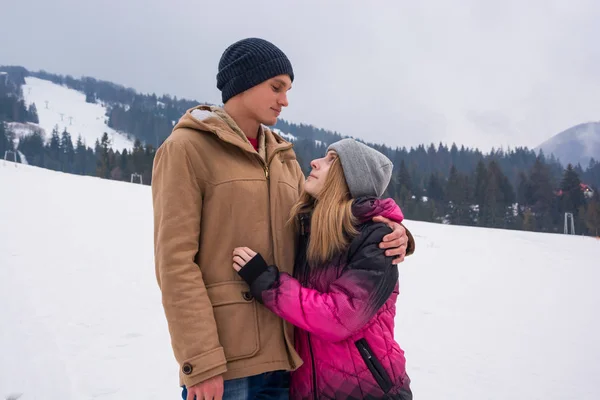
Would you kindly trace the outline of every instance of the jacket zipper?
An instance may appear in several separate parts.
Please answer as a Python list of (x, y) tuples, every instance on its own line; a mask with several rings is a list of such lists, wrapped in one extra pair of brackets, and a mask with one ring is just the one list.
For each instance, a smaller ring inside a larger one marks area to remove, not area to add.
[(364, 338), (354, 342), (367, 367), (370, 371), (377, 383), (386, 395), (386, 398), (389, 398), (388, 392), (393, 387), (393, 383), (385, 370), (379, 361), (374, 355), (366, 340)]
[[(311, 335), (308, 331), (306, 331), (309, 350), (311, 358), (312, 374), (312, 381), (313, 399), (317, 400), (317, 384), (316, 369), (311, 339)], [(300, 221), (300, 241), (304, 240), (306, 233), (306, 225), (305, 218), (303, 215), (299, 217)], [(296, 270), (294, 271), (294, 275), (301, 281), (303, 285), (307, 283), (307, 278), (303, 267), (302, 276), (300, 276), (300, 272)], [(295, 266), (297, 262), (300, 266), (299, 259), (302, 260), (303, 265), (306, 261), (302, 257), (300, 252), (306, 250), (303, 245), (302, 247), (299, 242), (298, 254), (296, 255)]]
[(256, 154), (259, 160), (263, 166), (264, 173), (267, 180), (269, 179), (269, 166), (271, 162), (275, 155), (279, 152), (288, 150), (293, 148), (293, 145), (289, 145), (291, 146), (275, 149), (275, 151), (269, 156), (268, 160), (264, 160), (261, 156), (256, 153), (252, 154)]
[(309, 332), (307, 332), (307, 336), (308, 340), (310, 355), (311, 355), (312, 371), (312, 377), (313, 395), (313, 399), (317, 400), (317, 384), (316, 371), (314, 358), (313, 354), (312, 345)]
[[(264, 170), (267, 188), (268, 205), (269, 221), (269, 232), (273, 250), (273, 261), (276, 262), (275, 258), (276, 250), (276, 244), (274, 240), (273, 234), (272, 223), (271, 199), (270, 184), (270, 179), (269, 166), (274, 157), (278, 152), (287, 150), (293, 148), (293, 145), (283, 148), (276, 149), (270, 156), (266, 161), (261, 156), (257, 154), (260, 161), (263, 165), (263, 170)], [(282, 320), (282, 327), (285, 332), (285, 320)], [(295, 363), (292, 363), (292, 368), (295, 368)], [(311, 357), (312, 355), (312, 349), (311, 351)]]
[[(273, 251), (273, 257), (275, 258), (276, 249), (274, 239), (273, 241), (271, 210), (270, 187), (270, 179), (269, 166), (275, 155), (280, 152), (288, 150), (293, 148), (293, 144), (290, 144), (289, 146), (277, 148), (269, 156), (267, 160), (263, 159), (257, 152), (252, 152), (248, 150), (244, 149), (247, 152), (256, 155), (263, 168), (265, 176), (267, 188), (268, 205), (269, 227), (269, 234), (271, 238), (272, 245)], [(282, 321), (283, 329), (285, 329), (285, 321)]]
[[(308, 331), (306, 331), (309, 350), (311, 358), (312, 374), (312, 379), (313, 399), (317, 400), (317, 384), (316, 369), (311, 339), (311, 335)], [(305, 237), (306, 231), (305, 220), (304, 216), (300, 216), (301, 234), (301, 239)], [(304, 272), (302, 277), (298, 276), (297, 277), (303, 284), (307, 283)], [(303, 250), (300, 247), (298, 250), (299, 251)], [(297, 257), (301, 257), (299, 252)], [(294, 271), (295, 275), (298, 271)]]
[[(275, 245), (276, 245), (273, 239), (272, 220), (271, 206), (270, 191), (270, 179), (269, 166), (275, 155), (279, 152), (291, 149), (294, 146), (292, 145), (286, 147), (275, 149), (272, 154), (269, 155), (268, 160), (264, 160), (259, 154), (255, 153), (258, 158), (263, 165), (267, 187), (268, 193), (268, 203), (269, 223), (269, 227), (270, 233), (273, 249), (273, 257), (275, 258), (276, 248)], [(272, 261), (276, 262), (275, 259)]]

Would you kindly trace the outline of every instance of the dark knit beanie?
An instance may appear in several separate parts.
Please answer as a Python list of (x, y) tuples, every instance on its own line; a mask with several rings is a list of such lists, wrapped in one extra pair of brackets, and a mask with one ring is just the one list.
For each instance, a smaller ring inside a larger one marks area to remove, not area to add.
[(263, 82), (278, 75), (288, 74), (293, 82), (294, 76), (292, 66), (289, 60), (283, 52), (273, 44), (265, 40), (257, 38), (247, 38), (230, 45), (224, 52), (219, 62), (217, 78), (217, 88), (221, 90), (223, 103), (227, 102), (230, 98)]

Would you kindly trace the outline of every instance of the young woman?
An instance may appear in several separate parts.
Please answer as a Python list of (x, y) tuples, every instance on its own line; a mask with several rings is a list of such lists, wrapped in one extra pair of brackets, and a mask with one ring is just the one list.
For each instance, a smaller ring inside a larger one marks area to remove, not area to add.
[(248, 248), (235, 248), (233, 255), (233, 267), (248, 284), (252, 295), (269, 309), (296, 326), (295, 345), (304, 362), (291, 376), (290, 399), (412, 399), (409, 377), (406, 373), (404, 352), (394, 339), (395, 306), (398, 294), (398, 269), (378, 246), (384, 236), (392, 231), (385, 224), (372, 222), (374, 216), (381, 215), (399, 223), (404, 219), (401, 210), (391, 199), (379, 199), (388, 186), (392, 172), (392, 162), (374, 149), (351, 139), (344, 139), (329, 146), (326, 156), (311, 163), (312, 171), (305, 184), (303, 195), (293, 209), (290, 221), (296, 225), (300, 237), (293, 277), (266, 263), (261, 255)]

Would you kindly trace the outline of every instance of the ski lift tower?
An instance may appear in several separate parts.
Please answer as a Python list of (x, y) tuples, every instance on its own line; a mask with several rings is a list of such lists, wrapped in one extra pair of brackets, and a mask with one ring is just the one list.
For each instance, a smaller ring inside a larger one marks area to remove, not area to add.
[[(575, 234), (573, 213), (567, 212), (564, 217), (564, 234), (569, 234), (573, 235)], [(570, 227), (568, 222), (569, 221), (570, 218)], [(570, 228), (570, 233), (569, 230), (569, 226)]]
[(4, 160), (7, 161), (11, 161), (15, 163), (15, 168), (17, 163), (18, 163), (17, 154), (15, 151), (11, 150), (6, 150), (4, 153)]
[[(131, 176), (131, 183), (136, 183), (143, 184), (143, 182), (142, 175), (138, 173), (132, 173)], [(134, 182), (135, 179), (137, 179), (137, 182)]]

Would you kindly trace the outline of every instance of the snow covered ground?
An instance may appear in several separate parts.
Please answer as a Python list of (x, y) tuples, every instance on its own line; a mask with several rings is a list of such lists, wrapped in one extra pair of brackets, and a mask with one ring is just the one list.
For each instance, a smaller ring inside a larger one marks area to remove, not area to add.
[[(100, 399), (115, 400), (179, 398), (178, 379), (154, 274), (152, 242), (152, 215), (150, 187), (66, 174), (0, 160), (0, 324), (0, 400), (12, 394), (22, 394), (19, 400), (48, 399), (71, 400)], [(401, 292), (396, 323), (397, 339), (405, 351), (416, 400), (497, 400), (504, 399), (543, 400), (591, 400), (600, 399), (600, 323), (597, 309), (600, 305), (600, 240), (577, 236), (555, 235), (451, 226), (407, 221), (417, 240), (417, 253), (400, 266)]]
[(133, 142), (124, 135), (107, 126), (106, 108), (100, 104), (85, 103), (85, 94), (64, 86), (58, 85), (52, 82), (33, 77), (25, 77), (26, 84), (22, 87), (26, 105), (35, 103), (39, 118), (39, 126), (44, 129), (46, 139), (48, 140), (55, 126), (58, 125), (59, 135), (66, 128), (72, 137), (74, 144), (80, 134), (88, 146), (93, 148), (96, 139), (100, 140), (104, 132), (108, 134), (114, 150), (133, 149)]

